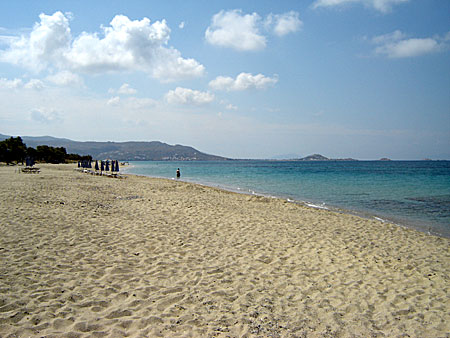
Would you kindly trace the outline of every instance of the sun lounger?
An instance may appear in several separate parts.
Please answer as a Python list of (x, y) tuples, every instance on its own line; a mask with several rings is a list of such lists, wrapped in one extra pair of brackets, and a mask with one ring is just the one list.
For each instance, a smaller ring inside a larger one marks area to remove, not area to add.
[(22, 172), (25, 173), (29, 173), (36, 174), (40, 173), (40, 168), (28, 167), (24, 167), (26, 168), (22, 168)]

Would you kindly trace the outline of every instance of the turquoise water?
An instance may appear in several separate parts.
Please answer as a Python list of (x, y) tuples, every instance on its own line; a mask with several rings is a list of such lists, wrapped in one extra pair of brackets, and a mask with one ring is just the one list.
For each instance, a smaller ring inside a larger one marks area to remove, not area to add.
[(450, 238), (450, 161), (356, 161), (346, 162), (336, 161), (314, 162), (286, 161), (228, 161), (206, 162), (132, 162), (126, 172), (154, 177), (175, 178), (176, 168), (181, 168), (181, 180), (213, 186), (235, 191), (273, 196), (303, 202), (317, 207), (342, 210), (368, 217), (377, 217), (387, 221), (416, 228), (422, 231)]

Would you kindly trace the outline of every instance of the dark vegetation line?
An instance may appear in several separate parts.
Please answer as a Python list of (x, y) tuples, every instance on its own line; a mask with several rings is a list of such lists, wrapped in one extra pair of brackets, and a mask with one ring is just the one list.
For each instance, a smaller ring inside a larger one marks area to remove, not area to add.
[(28, 147), (23, 142), (22, 138), (20, 137), (10, 137), (10, 138), (0, 142), (0, 162), (4, 162), (9, 165), (13, 163), (24, 163), (27, 158), (33, 162), (52, 163), (56, 164), (81, 161), (85, 160), (89, 161), (93, 160), (91, 155), (83, 156), (76, 154), (67, 154), (65, 147), (53, 147), (45, 145), (40, 145), (35, 148)]

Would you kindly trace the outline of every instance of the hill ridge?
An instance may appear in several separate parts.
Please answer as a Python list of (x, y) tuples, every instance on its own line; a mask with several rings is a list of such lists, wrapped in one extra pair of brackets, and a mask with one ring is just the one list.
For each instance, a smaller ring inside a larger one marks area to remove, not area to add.
[[(159, 141), (127, 141), (123, 142), (107, 141), (102, 142), (96, 141), (75, 141), (65, 138), (58, 138), (50, 136), (21, 136), (24, 143), (29, 147), (35, 147), (39, 145), (46, 145), (54, 147), (62, 147), (66, 148), (67, 153), (74, 153), (82, 155), (91, 155), (93, 158), (100, 159), (112, 158), (123, 161), (136, 160), (158, 160), (162, 161), (167, 160), (194, 161), (221, 160), (229, 160), (228, 158), (204, 153), (190, 146), (186, 146), (178, 144), (172, 145)], [(11, 136), (0, 134), (0, 141)]]

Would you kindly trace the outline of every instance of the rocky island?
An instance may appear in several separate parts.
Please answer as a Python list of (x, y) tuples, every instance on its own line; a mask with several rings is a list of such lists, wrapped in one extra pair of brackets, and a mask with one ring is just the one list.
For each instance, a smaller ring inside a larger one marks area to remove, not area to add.
[(336, 159), (331, 159), (319, 154), (315, 154), (304, 157), (305, 158), (295, 159), (298, 161), (359, 161), (357, 160), (352, 158)]

